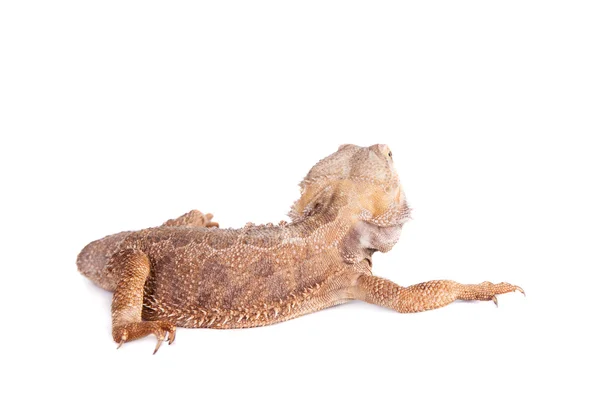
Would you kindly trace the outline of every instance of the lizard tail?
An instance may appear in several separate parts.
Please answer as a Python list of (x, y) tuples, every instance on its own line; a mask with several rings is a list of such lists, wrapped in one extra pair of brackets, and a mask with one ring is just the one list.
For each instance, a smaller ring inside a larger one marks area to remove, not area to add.
[(119, 247), (122, 242), (131, 232), (121, 232), (121, 233), (110, 235), (98, 240), (92, 242), (85, 246), (79, 254), (76, 262), (79, 272), (88, 278), (98, 286), (106, 290), (114, 291), (116, 287), (116, 280), (111, 272), (107, 267), (110, 259), (113, 254), (118, 251)]

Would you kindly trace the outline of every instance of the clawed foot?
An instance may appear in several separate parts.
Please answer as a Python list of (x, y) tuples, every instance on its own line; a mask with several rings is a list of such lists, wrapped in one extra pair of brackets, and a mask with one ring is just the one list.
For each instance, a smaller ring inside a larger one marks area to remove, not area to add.
[(204, 214), (197, 210), (193, 210), (177, 218), (166, 221), (162, 226), (177, 226), (200, 227), (212, 228), (214, 227), (219, 228), (219, 223), (211, 221), (214, 215), (210, 213)]
[(155, 354), (161, 346), (163, 341), (167, 340), (170, 346), (175, 340), (175, 326), (169, 322), (161, 321), (140, 321), (142, 322), (131, 323), (118, 327), (113, 328), (113, 337), (115, 342), (119, 343), (117, 349), (121, 347), (124, 343), (144, 337), (151, 334), (155, 335), (157, 339), (157, 343), (153, 354)]
[(209, 213), (203, 215), (204, 219), (204, 226), (208, 228), (217, 227), (218, 229), (219, 225), (217, 222), (212, 222), (213, 214)]
[(490, 300), (494, 302), (497, 307), (498, 303), (497, 295), (519, 291), (525, 296), (525, 292), (521, 287), (504, 282), (496, 284), (487, 281), (477, 285), (465, 285), (465, 288), (459, 297), (461, 300)]

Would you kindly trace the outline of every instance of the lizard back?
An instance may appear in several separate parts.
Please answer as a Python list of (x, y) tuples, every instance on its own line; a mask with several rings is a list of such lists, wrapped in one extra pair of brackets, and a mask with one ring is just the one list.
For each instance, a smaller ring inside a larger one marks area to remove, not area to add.
[(286, 226), (273, 226), (249, 227), (241, 229), (218, 229), (179, 227), (165, 227), (153, 228), (131, 233), (121, 244), (121, 249), (130, 248), (142, 250), (150, 258), (151, 267), (144, 294), (144, 318), (176, 320), (179, 326), (198, 326), (210, 321), (210, 316), (257, 314), (261, 310), (283, 310), (297, 298), (304, 298), (333, 276), (342, 264), (338, 246), (339, 241), (330, 229), (311, 230), (296, 224)]

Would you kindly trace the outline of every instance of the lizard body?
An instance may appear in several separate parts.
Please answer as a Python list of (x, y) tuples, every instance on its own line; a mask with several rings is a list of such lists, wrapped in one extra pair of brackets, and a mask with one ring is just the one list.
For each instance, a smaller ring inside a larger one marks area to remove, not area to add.
[(257, 226), (250, 224), (240, 229), (219, 229), (211, 215), (194, 210), (158, 227), (112, 235), (91, 243), (82, 250), (77, 261), (79, 271), (103, 288), (114, 292), (112, 309), (113, 339), (120, 344), (152, 333), (158, 337), (157, 350), (166, 336), (171, 344), (175, 336), (175, 326), (194, 328), (248, 328), (280, 322), (354, 299), (359, 299), (405, 312), (414, 312), (443, 306), (457, 299), (495, 300), (495, 295), (521, 289), (509, 284), (462, 285), (452, 281), (434, 281), (405, 288), (371, 274), (371, 255), (376, 251), (388, 252), (398, 240), (403, 225), (411, 216), (388, 146), (382, 145), (363, 147), (344, 144), (333, 154), (317, 163), (301, 183), (302, 195), (289, 212), (292, 222)]

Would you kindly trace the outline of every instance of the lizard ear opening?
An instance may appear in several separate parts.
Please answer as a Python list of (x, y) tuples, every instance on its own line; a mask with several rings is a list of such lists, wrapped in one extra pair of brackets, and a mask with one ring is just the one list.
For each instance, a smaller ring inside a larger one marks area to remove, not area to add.
[(317, 201), (312, 207), (306, 209), (305, 211), (305, 215), (307, 216), (311, 216), (317, 214), (322, 207), (322, 203), (321, 203)]
[(294, 222), (298, 221), (304, 218), (315, 215), (327, 208), (332, 201), (333, 187), (329, 185), (321, 188), (314, 186), (310, 186), (305, 188), (300, 198), (294, 204), (288, 215), (292, 220)]

